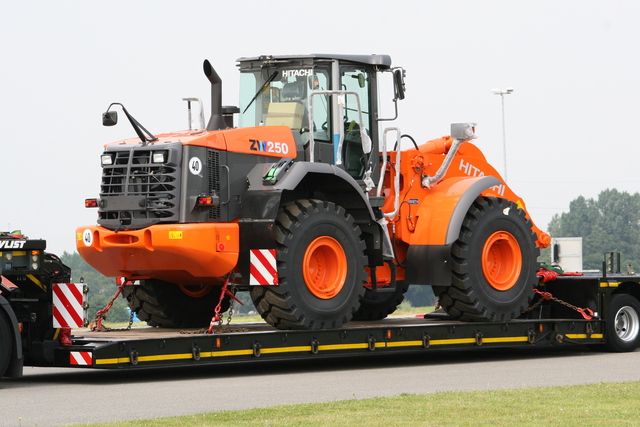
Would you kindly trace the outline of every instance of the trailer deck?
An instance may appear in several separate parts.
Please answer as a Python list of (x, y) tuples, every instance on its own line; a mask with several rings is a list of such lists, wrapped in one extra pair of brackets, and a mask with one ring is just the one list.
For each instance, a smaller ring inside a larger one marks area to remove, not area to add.
[(341, 329), (314, 331), (284, 331), (275, 329), (265, 323), (236, 324), (219, 333), (206, 334), (201, 330), (185, 330), (144, 327), (104, 332), (74, 331), (73, 345), (56, 349), (54, 365), (59, 366), (84, 366), (96, 368), (111, 369), (158, 366), (208, 364), (261, 359), (281, 359), (405, 352), (425, 352), (442, 349), (520, 346), (525, 345), (604, 344), (602, 322), (593, 320), (563, 319), (518, 320), (502, 323), (489, 322), (475, 323), (452, 321), (445, 317), (439, 320), (410, 317), (392, 317), (377, 322), (351, 322)]

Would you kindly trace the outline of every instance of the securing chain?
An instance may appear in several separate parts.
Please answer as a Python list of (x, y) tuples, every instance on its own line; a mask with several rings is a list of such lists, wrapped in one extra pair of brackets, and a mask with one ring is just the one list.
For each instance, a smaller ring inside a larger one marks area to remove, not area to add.
[[(113, 331), (117, 330), (105, 326), (101, 323), (106, 319), (106, 315), (113, 305), (115, 300), (119, 295), (123, 294), (124, 287), (132, 284), (132, 282), (124, 279), (125, 278), (117, 277), (116, 282), (118, 288), (113, 296), (106, 306), (101, 310), (97, 311), (94, 319), (89, 325), (89, 329), (93, 332), (102, 332)], [(130, 316), (128, 327), (120, 330), (130, 330), (133, 322), (134, 313), (132, 309)]]
[[(225, 298), (228, 297), (232, 299), (230, 303), (230, 309), (232, 312), (232, 301), (234, 300), (238, 302), (242, 305), (244, 305), (235, 295), (235, 283), (232, 283), (232, 289), (231, 291), (228, 289), (230, 280), (234, 279), (234, 275), (232, 271), (227, 277), (221, 289), (219, 301), (216, 306), (214, 310), (214, 315), (211, 320), (209, 327), (206, 334), (212, 334), (216, 323), (218, 323), (218, 328), (217, 332), (221, 332), (220, 331), (223, 325), (223, 319), (220, 315), (223, 303)], [(231, 320), (231, 314), (230, 312), (228, 319), (227, 327)]]
[(557, 302), (581, 314), (583, 318), (587, 320), (591, 320), (595, 317), (595, 313), (589, 308), (581, 308), (560, 299), (555, 297), (549, 292), (544, 292), (534, 288), (533, 291), (542, 297), (534, 304), (530, 307), (521, 312), (525, 313), (533, 310), (543, 303), (545, 301), (549, 301), (549, 300)]
[(235, 301), (236, 290), (237, 284), (234, 282), (233, 275), (231, 279), (232, 282), (231, 291), (230, 291), (233, 296), (234, 294), (234, 298), (230, 300), (230, 305), (228, 310), (228, 314), (226, 326), (229, 326), (231, 322), (232, 318), (234, 305)]

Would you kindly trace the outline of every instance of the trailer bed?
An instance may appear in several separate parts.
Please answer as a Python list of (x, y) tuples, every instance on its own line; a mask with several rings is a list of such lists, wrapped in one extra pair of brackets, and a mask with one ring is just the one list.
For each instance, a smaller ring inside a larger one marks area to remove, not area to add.
[(208, 364), (269, 359), (274, 360), (337, 356), (410, 352), (428, 352), (441, 349), (575, 344), (603, 344), (604, 338), (600, 321), (563, 319), (516, 320), (502, 323), (492, 322), (471, 323), (441, 319), (427, 319), (420, 317), (391, 317), (380, 321), (370, 322), (350, 322), (345, 327), (334, 330), (304, 331), (281, 331), (263, 323), (237, 324), (223, 327), (222, 331), (208, 334), (201, 330), (186, 330), (146, 327), (100, 332), (77, 330), (72, 338), (73, 345), (55, 349), (55, 366), (83, 366), (104, 369), (123, 369), (139, 367)]

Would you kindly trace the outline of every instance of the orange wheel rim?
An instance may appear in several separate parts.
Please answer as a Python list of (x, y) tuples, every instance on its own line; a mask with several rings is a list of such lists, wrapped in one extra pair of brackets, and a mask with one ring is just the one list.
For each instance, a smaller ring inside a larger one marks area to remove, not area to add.
[(186, 295), (193, 298), (199, 298), (204, 296), (208, 294), (211, 290), (213, 286), (207, 285), (178, 285), (181, 291)]
[(512, 288), (516, 283), (520, 275), (522, 267), (522, 259), (520, 247), (515, 237), (509, 233), (504, 231), (499, 231), (492, 234), (485, 243), (482, 253), (482, 269), (485, 277), (488, 282), (493, 288), (501, 291), (505, 291)]
[(327, 236), (323, 236), (317, 238), (309, 245), (304, 254), (303, 261), (303, 276), (307, 287), (312, 294), (317, 297), (323, 299), (329, 299), (337, 295), (343, 288), (347, 273), (347, 259), (344, 250), (337, 240)]

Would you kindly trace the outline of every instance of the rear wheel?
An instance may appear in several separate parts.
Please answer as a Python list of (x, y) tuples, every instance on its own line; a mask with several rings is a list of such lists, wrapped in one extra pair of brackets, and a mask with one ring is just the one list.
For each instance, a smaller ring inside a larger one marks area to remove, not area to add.
[(0, 311), (0, 378), (4, 375), (8, 367), (13, 349), (13, 341), (9, 321), (5, 315)]
[(640, 302), (633, 296), (626, 294), (616, 294), (611, 297), (610, 310), (606, 325), (606, 342), (604, 346), (606, 350), (614, 352), (626, 352), (633, 351), (640, 346)]
[[(125, 296), (129, 303), (130, 308), (135, 312), (140, 320), (145, 321), (151, 326), (172, 327), (176, 328), (199, 327), (208, 326), (214, 314), (215, 307), (219, 300), (220, 292), (220, 286), (183, 286), (158, 280), (143, 280), (140, 285), (125, 286)], [(229, 306), (229, 301), (226, 297), (221, 311), (226, 311)]]
[(494, 321), (506, 321), (519, 317), (522, 311), (528, 307), (533, 295), (532, 289), (538, 284), (537, 274), (539, 249), (535, 245), (535, 233), (531, 231), (532, 224), (525, 216), (525, 212), (512, 202), (504, 199), (480, 197), (473, 204), (466, 215), (459, 237), (452, 247), (452, 286), (439, 288), (440, 304), (451, 317), (463, 320)]
[(276, 220), (277, 263), (279, 277), (277, 286), (254, 286), (251, 291), (251, 296), (257, 310), (266, 322), (280, 329), (324, 329), (337, 328), (351, 319), (365, 291), (366, 270), (365, 244), (361, 237), (361, 233), (353, 218), (342, 208), (330, 202), (303, 199), (281, 207)]
[(358, 310), (353, 317), (354, 320), (378, 320), (383, 319), (394, 312), (404, 299), (404, 295), (408, 289), (409, 284), (404, 281), (398, 281), (394, 290), (388, 291), (383, 288), (374, 291), (367, 289)]

